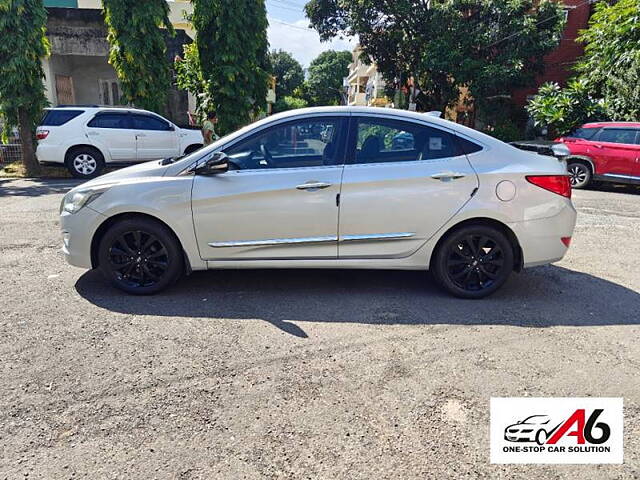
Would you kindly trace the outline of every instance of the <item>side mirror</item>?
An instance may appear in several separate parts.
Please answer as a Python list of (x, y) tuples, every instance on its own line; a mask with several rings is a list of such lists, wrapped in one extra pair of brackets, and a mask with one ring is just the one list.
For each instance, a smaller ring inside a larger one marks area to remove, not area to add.
[(199, 175), (214, 175), (224, 173), (228, 171), (229, 167), (228, 159), (227, 155), (223, 152), (215, 152), (202, 164), (196, 168), (195, 173)]

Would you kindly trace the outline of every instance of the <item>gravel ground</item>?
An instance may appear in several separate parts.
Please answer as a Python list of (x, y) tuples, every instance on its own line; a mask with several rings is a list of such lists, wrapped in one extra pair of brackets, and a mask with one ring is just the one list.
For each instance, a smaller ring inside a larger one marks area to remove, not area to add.
[[(573, 244), (564, 261), (515, 275), (504, 289), (484, 301), (460, 301), (438, 291), (427, 274), (412, 272), (328, 271), (241, 271), (196, 273), (164, 294), (148, 298), (125, 297), (102, 282), (98, 274), (69, 267), (61, 257), (57, 215), (60, 198), (72, 183), (60, 181), (0, 181), (0, 371), (0, 478), (171, 478), (180, 479), (301, 478), (320, 479), (479, 478), (529, 479), (534, 478), (640, 478), (640, 268), (640, 195), (630, 190), (574, 192), (575, 203), (580, 213)], [(502, 466), (489, 464), (488, 422), (490, 396), (622, 396), (625, 403), (625, 464), (610, 466)]]

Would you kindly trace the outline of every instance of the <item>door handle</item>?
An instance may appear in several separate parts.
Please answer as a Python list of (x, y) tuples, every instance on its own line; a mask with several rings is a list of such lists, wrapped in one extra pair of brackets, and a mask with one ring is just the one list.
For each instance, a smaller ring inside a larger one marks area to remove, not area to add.
[(594, 144), (593, 146), (599, 149), (602, 149), (603, 147), (603, 146), (598, 144)]
[(142, 133), (138, 133), (137, 132), (136, 137), (146, 137), (146, 134)]
[(296, 189), (301, 190), (314, 190), (323, 189), (331, 186), (331, 184), (322, 182), (311, 181), (306, 183), (296, 186)]
[(443, 172), (432, 175), (431, 174), (431, 178), (443, 181), (446, 181), (453, 180), (465, 177), (466, 175), (465, 173), (455, 172)]

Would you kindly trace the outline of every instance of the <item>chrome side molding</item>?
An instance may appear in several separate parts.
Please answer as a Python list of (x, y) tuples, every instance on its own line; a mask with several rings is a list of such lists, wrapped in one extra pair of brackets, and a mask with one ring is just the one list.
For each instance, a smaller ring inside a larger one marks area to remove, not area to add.
[(311, 237), (289, 238), (274, 239), (254, 240), (237, 241), (217, 242), (212, 242), (208, 243), (209, 246), (214, 248), (235, 247), (269, 246), (279, 245), (294, 244), (319, 243), (332, 242), (337, 242), (337, 236), (321, 236), (319, 237)]
[(345, 235), (340, 237), (339, 241), (357, 241), (380, 240), (385, 240), (402, 239), (409, 238), (415, 236), (415, 233), (411, 232), (399, 232), (395, 233), (372, 234), (356, 235)]

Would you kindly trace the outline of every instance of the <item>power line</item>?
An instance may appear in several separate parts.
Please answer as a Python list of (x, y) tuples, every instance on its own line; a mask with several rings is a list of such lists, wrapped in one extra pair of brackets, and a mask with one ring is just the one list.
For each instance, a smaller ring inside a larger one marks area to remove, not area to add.
[(300, 13), (303, 12), (299, 9), (293, 8), (287, 6), (275, 4), (271, 4), (270, 7), (277, 8)]
[(288, 27), (293, 28), (304, 31), (310, 33), (316, 34), (318, 33), (314, 30), (310, 28), (302, 27), (301, 26), (288, 23), (274, 18), (269, 18), (269, 22), (274, 22)]

